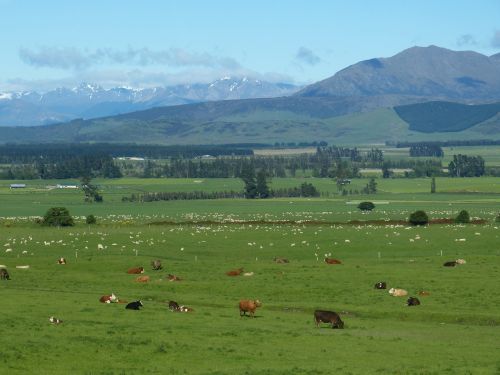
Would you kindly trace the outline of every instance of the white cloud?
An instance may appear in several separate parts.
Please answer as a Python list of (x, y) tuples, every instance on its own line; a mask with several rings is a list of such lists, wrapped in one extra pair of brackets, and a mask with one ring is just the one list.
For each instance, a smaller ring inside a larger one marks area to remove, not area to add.
[(193, 52), (178, 48), (172, 48), (165, 50), (154, 51), (146, 47), (142, 48), (134, 48), (130, 47), (124, 50), (119, 50), (111, 48), (102, 48), (94, 50), (83, 50), (73, 47), (55, 47), (45, 46), (35, 50), (26, 48), (19, 48), (19, 56), (23, 62), (29, 65), (37, 67), (46, 67), (67, 70), (80, 70), (87, 69), (93, 66), (108, 64), (139, 66), (160, 65), (174, 67), (181, 67), (198, 66), (202, 67), (236, 69), (241, 66), (234, 58), (228, 57), (219, 57), (206, 52), (199, 53)]

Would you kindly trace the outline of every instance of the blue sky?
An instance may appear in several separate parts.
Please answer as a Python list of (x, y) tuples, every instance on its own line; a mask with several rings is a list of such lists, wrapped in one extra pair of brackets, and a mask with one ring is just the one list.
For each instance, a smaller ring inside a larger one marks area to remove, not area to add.
[(0, 91), (37, 89), (42, 91), (59, 86), (72, 86), (84, 81), (100, 84), (105, 87), (116, 86), (148, 87), (184, 83), (207, 82), (226, 75), (239, 76), (246, 75), (262, 79), (303, 84), (325, 79), (345, 67), (365, 59), (391, 56), (409, 47), (435, 45), (455, 50), (472, 50), (488, 55), (500, 52), (500, 1), (496, 0), (396, 0), (304, 1), (266, 0), (238, 1), (212, 0), (208, 1), (98, 0), (71, 1), (41, 0), (0, 0), (0, 38), (2, 51), (0, 61)]

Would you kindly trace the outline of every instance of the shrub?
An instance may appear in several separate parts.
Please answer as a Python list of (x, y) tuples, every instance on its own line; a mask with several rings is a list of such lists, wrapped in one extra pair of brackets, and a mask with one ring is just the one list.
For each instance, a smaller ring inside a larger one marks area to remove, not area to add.
[(412, 213), (409, 218), (409, 223), (413, 225), (424, 225), (428, 224), (429, 220), (428, 216), (425, 212), (425, 211), (420, 210)]
[(364, 201), (364, 202), (359, 203), (358, 208), (359, 209), (362, 211), (370, 211), (374, 209), (375, 208), (375, 204), (372, 202), (368, 201)]
[(94, 215), (89, 215), (87, 216), (86, 217), (86, 224), (92, 225), (90, 224), (96, 224), (96, 219)]
[(65, 207), (52, 207), (45, 214), (43, 219), (42, 224), (48, 226), (74, 226), (74, 221), (69, 212)]
[(470, 223), (470, 217), (469, 213), (465, 210), (461, 210), (458, 215), (455, 219), (455, 223)]

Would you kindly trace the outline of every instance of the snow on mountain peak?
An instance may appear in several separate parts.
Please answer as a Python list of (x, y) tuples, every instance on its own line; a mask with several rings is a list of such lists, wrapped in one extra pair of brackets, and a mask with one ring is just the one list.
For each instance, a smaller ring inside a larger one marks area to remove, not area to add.
[(13, 95), (11, 94), (13, 93), (0, 93), (0, 100), (11, 100)]

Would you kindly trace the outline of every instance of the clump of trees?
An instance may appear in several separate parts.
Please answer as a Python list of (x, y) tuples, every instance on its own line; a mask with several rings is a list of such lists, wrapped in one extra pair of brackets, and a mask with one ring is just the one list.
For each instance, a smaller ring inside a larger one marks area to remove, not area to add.
[(421, 143), (410, 146), (409, 153), (410, 157), (419, 157), (423, 156), (430, 157), (443, 157), (444, 153), (442, 149), (439, 145), (430, 143)]
[(448, 164), (449, 175), (452, 177), (478, 177), (484, 175), (485, 171), (485, 164), (484, 159), (480, 156), (470, 156), (458, 154), (459, 155), (453, 155), (453, 160)]
[(96, 185), (91, 184), (91, 179), (89, 176), (85, 176), (81, 178), (81, 186), (85, 196), (84, 198), (85, 202), (99, 202), (99, 203), (103, 201), (103, 198), (101, 194), (99, 194), (98, 190), (98, 186)]
[(41, 223), (42, 225), (47, 226), (56, 226), (60, 227), (69, 226), (74, 226), (74, 220), (70, 214), (67, 208), (63, 207), (51, 207), (45, 214)]
[(366, 186), (362, 189), (362, 193), (367, 194), (376, 194), (377, 192), (377, 184), (374, 178), (370, 178), (370, 180)]
[(425, 211), (421, 210), (419, 210), (410, 214), (409, 219), (410, 220), (408, 220), (410, 224), (416, 226), (420, 226), (427, 225), (429, 221), (428, 215), (427, 215)]

